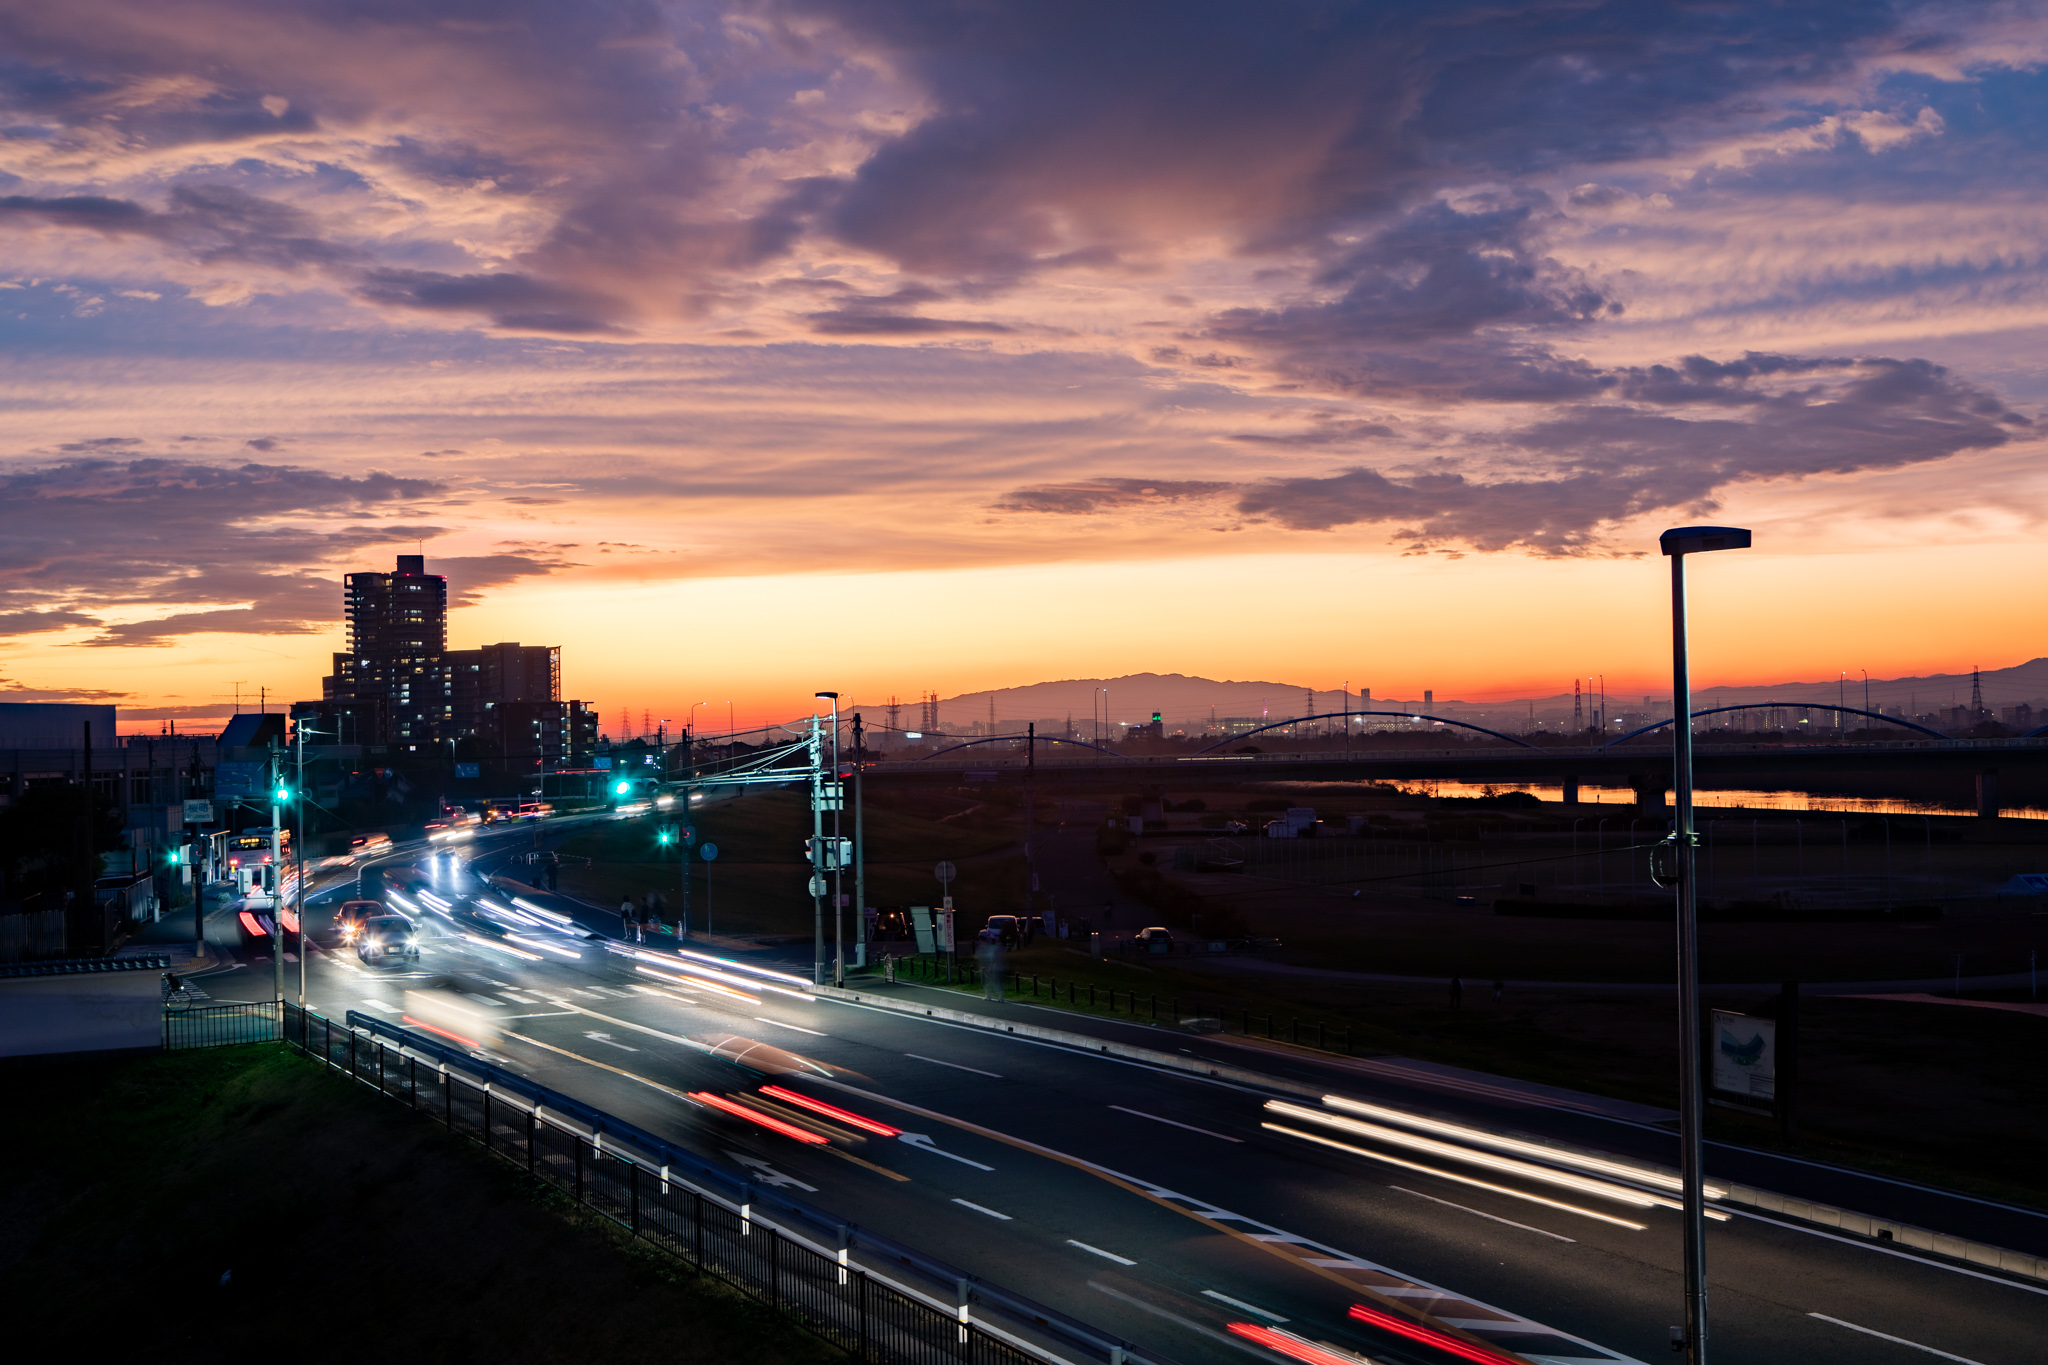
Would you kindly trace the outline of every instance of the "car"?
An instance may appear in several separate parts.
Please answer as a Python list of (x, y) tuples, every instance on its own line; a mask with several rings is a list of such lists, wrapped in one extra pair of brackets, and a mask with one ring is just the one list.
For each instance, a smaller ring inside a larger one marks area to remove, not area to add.
[(1022, 942), (1022, 928), (1018, 917), (1010, 914), (997, 914), (988, 917), (986, 930), (995, 937), (998, 942), (1007, 947)]
[(366, 920), (354, 942), (359, 959), (367, 964), (389, 957), (420, 957), (417, 926), (407, 917), (389, 912)]
[(372, 900), (351, 900), (344, 903), (335, 915), (335, 924), (344, 944), (353, 944), (360, 935), (363, 925), (370, 919), (386, 914), (386, 908), (381, 902)]
[(1149, 926), (1138, 930), (1134, 936), (1135, 941), (1150, 947), (1157, 945), (1156, 951), (1167, 951), (1173, 941), (1173, 934), (1164, 926)]

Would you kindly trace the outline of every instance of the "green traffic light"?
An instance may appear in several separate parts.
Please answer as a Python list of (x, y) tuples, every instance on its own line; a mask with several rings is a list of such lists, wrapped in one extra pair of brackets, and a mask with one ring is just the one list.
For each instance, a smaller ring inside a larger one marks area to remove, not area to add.
[(291, 793), (288, 788), (280, 787), (275, 794), (277, 801), (281, 803), (289, 801), (291, 797)]
[(624, 780), (615, 785), (615, 793), (621, 795), (626, 794), (630, 788), (630, 784)]

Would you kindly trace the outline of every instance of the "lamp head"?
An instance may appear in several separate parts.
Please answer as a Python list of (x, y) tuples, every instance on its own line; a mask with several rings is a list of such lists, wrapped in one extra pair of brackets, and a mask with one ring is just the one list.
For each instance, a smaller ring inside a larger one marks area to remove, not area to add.
[(1670, 528), (1659, 537), (1660, 551), (1665, 556), (1670, 556), (1751, 547), (1751, 531), (1743, 528), (1704, 526)]

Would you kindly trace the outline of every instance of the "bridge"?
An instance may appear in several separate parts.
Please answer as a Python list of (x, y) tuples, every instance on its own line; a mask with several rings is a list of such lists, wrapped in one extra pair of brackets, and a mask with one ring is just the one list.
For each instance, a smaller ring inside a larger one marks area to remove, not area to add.
[[(1097, 748), (1017, 735), (975, 741), (919, 759), (872, 761), (864, 767), (865, 781), (897, 785), (1020, 784), (1034, 777), (1068, 787), (1191, 789), (1221, 783), (1271, 781), (1397, 781), (1431, 779), (1506, 784), (1560, 783), (1566, 803), (1577, 802), (1579, 783), (1600, 780), (1633, 787), (1641, 810), (1663, 809), (1670, 784), (1670, 750), (1663, 743), (1533, 746), (1519, 740), (1438, 748), (1393, 748), (1362, 741), (1358, 747), (1286, 753), (1121, 756)], [(1919, 738), (1862, 742), (1787, 744), (1715, 740), (1710, 733), (1695, 741), (1695, 772), (1699, 777), (1810, 780), (1851, 773), (1958, 774), (1974, 779), (1977, 814), (1993, 818), (1999, 813), (1998, 778), (2001, 771), (2048, 769), (2048, 740), (2033, 737), (1989, 740)]]

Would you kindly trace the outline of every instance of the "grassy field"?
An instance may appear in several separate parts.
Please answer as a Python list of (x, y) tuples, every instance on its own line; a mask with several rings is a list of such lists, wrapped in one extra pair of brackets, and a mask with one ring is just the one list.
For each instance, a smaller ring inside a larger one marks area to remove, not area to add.
[[(1054, 982), (1064, 1008), (1068, 984), (1096, 987), (1096, 1011), (1125, 1018), (1148, 1019), (1154, 995), (1164, 1022), (1177, 1000), (1185, 1014), (1229, 1012), (1232, 1033), (1249, 1009), (1254, 1031), (1287, 1040), (1299, 1019), (1304, 1041), (1313, 1043), (1317, 1022), (1334, 1051), (1346, 1033), (1356, 1054), (1413, 1057), (1666, 1107), (1675, 1105), (1677, 1044), (1674, 1003), (1670, 993), (1510, 988), (1496, 1004), (1488, 978), (1464, 977), (1461, 1008), (1453, 1009), (1445, 984), (1369, 984), (1300, 977), (1223, 976), (1158, 957), (1140, 962), (1096, 961), (1053, 940), (1008, 955), (1012, 972), (1039, 976), (1040, 1004), (1049, 1006)], [(2041, 1133), (2048, 1128), (2048, 1072), (2015, 1059), (2037, 1057), (2048, 1034), (2048, 1019), (2005, 1011), (1903, 1002), (1808, 996), (1802, 1001), (1800, 1133), (1785, 1144), (1772, 1123), (1716, 1108), (1708, 1118), (1713, 1135), (2048, 1208)], [(1754, 1013), (1766, 1008), (1767, 996), (1709, 988), (1706, 1006)]]
[(693, 1279), (681, 1267), (490, 1157), (276, 1044), (12, 1071), (0, 1142), (0, 1301), (12, 1304), (10, 1335), (20, 1359), (172, 1360), (199, 1363), (287, 1357), (312, 1361), (563, 1362), (616, 1359), (797, 1364), (841, 1357), (752, 1303)]

